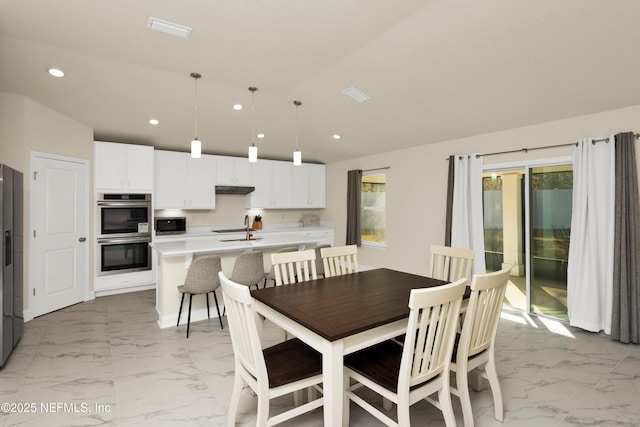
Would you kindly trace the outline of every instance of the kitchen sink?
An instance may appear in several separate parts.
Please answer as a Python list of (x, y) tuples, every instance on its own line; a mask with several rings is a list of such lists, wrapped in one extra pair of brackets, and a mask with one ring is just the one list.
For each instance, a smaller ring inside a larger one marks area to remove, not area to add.
[(245, 232), (248, 230), (245, 228), (234, 228), (236, 229), (231, 229), (215, 230), (211, 230), (212, 232), (217, 233), (232, 233), (241, 232)]

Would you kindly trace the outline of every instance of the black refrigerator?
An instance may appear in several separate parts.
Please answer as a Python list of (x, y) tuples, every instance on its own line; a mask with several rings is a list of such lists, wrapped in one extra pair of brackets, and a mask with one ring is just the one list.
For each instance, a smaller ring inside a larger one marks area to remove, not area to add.
[(4, 366), (9, 356), (22, 335), (24, 322), (23, 313), (23, 174), (0, 163), (0, 223), (2, 227), (2, 246), (1, 259), (3, 268), (0, 277), (0, 298), (2, 302), (2, 316), (0, 320), (0, 367)]

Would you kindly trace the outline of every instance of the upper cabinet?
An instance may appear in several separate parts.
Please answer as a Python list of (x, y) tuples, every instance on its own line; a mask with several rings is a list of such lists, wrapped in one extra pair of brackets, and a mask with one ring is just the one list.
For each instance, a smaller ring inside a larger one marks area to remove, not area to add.
[(299, 166), (293, 166), (291, 183), (292, 189), (292, 198), (291, 202), (292, 208), (324, 208), (326, 205), (326, 165), (305, 163)]
[(215, 184), (218, 185), (243, 186), (250, 186), (252, 181), (252, 165), (246, 158), (222, 156), (214, 156), (216, 163), (216, 171)]
[(253, 208), (276, 209), (286, 209), (292, 207), (291, 198), (292, 163), (283, 161), (259, 160), (253, 167), (253, 180), (252, 185), (256, 188), (247, 199), (247, 208)]
[(147, 146), (95, 141), (94, 146), (95, 189), (99, 192), (152, 192), (154, 185), (154, 147)]
[(154, 209), (215, 209), (215, 161), (214, 156), (206, 155), (196, 159), (192, 158), (189, 153), (155, 150), (155, 180)]

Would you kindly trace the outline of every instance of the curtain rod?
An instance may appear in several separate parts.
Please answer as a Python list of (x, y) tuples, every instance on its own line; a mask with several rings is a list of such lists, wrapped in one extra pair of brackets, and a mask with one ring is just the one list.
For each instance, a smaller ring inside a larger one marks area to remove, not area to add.
[(388, 166), (384, 167), (370, 169), (362, 170), (362, 172), (365, 172), (379, 170), (383, 170), (392, 169)]
[[(486, 153), (480, 154), (476, 154), (476, 158), (491, 156), (496, 155), (513, 153), (520, 152), (525, 152), (543, 149), (555, 148), (569, 146), (577, 146), (578, 142), (573, 143), (569, 143), (553, 145), (537, 147), (529, 148), (523, 148), (519, 149), (496, 152)], [(595, 144), (599, 142), (608, 142), (609, 138), (605, 138), (592, 140), (592, 144)], [(640, 138), (640, 134), (634, 133), (635, 138), (638, 139)], [(449, 161), (449, 158), (444, 159)]]

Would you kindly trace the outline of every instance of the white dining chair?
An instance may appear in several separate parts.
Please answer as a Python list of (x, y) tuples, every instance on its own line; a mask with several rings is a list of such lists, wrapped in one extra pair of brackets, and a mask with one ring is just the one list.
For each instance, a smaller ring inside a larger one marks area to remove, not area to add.
[(233, 282), (221, 272), (219, 274), (225, 305), (228, 309), (227, 318), (234, 352), (235, 374), (227, 422), (228, 427), (234, 427), (242, 390), (248, 386), (256, 395), (258, 400), (256, 426), (272, 426), (323, 406), (325, 400), (322, 396), (272, 416), (269, 403), (272, 399), (314, 387), (317, 391), (321, 391), (322, 375), (322, 355), (298, 339), (291, 339), (263, 350), (257, 324), (258, 315), (254, 307), (254, 301), (247, 286)]
[[(275, 285), (275, 274), (274, 270), (273, 265), (272, 265), (269, 272), (265, 274), (264, 282), (263, 287), (266, 287), (269, 281), (273, 281)], [(281, 248), (276, 251), (277, 253), (288, 252), (293, 252), (298, 251), (298, 247), (297, 246), (293, 246), (291, 247), (287, 247)]]
[[(466, 288), (466, 279), (461, 279), (456, 282), (441, 286), (411, 290), (409, 301), (410, 312), (405, 340), (402, 346), (391, 340), (364, 349), (345, 357), (345, 408), (344, 421), (348, 424), (349, 412), (349, 401), (352, 401), (388, 426), (410, 426), (410, 406), (421, 400), (425, 400), (442, 410), (446, 426), (455, 426), (455, 419), (450, 396), (449, 371), (461, 301)], [(394, 420), (368, 402), (357, 391), (361, 385), (396, 404), (397, 420)], [(430, 397), (434, 393), (438, 394), (437, 401)]]
[(329, 244), (319, 244), (314, 248), (316, 252), (316, 270), (318, 277), (326, 277), (324, 270), (324, 267), (322, 258), (321, 249), (326, 248), (332, 246)]
[(324, 268), (325, 277), (330, 277), (353, 273), (359, 271), (357, 256), (358, 249), (356, 245), (349, 245), (345, 246), (340, 246), (321, 248), (320, 250)]
[(307, 281), (317, 279), (316, 266), (315, 262), (316, 258), (316, 253), (314, 249), (300, 251), (276, 253), (271, 254), (272, 265), (274, 270), (274, 277), (276, 286), (286, 285), (292, 283)]
[(460, 334), (457, 338), (451, 365), (451, 370), (455, 372), (456, 384), (451, 390), (453, 394), (460, 397), (465, 427), (473, 427), (474, 423), (468, 383), (468, 373), (477, 368), (485, 367), (480, 376), (488, 379), (493, 396), (496, 421), (503, 421), (503, 404), (501, 391), (495, 363), (495, 339), (505, 293), (509, 280), (511, 267), (499, 271), (480, 275), (474, 275), (470, 285), (471, 289), (471, 294)]
[[(474, 250), (465, 248), (461, 248), (446, 246), (432, 244), (430, 248), (430, 268), (428, 276), (437, 279), (452, 282), (462, 278), (467, 278), (467, 285), (471, 279), (474, 256)], [(464, 313), (467, 308), (468, 300), (463, 300), (461, 307), (461, 321), (464, 317)]]
[(430, 248), (430, 268), (428, 276), (437, 279), (452, 282), (462, 278), (471, 279), (471, 275), (474, 257), (474, 250), (470, 249), (445, 246), (432, 244)]

